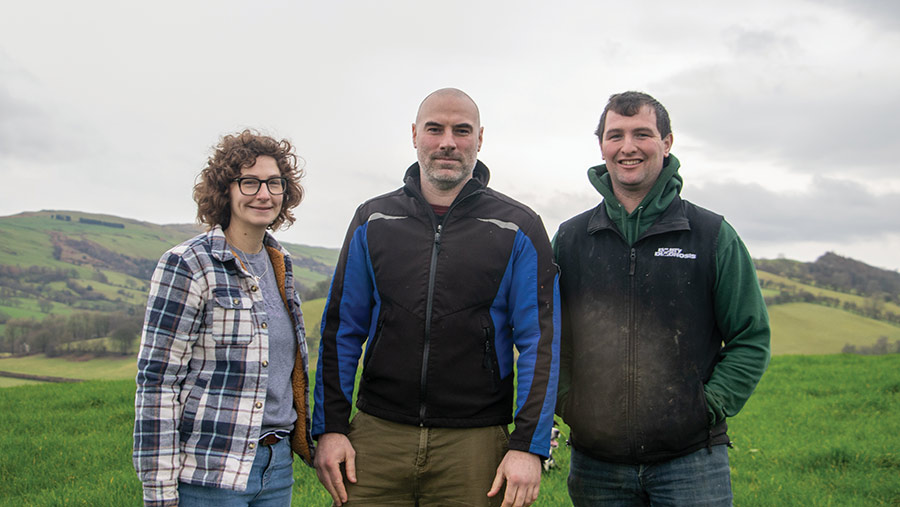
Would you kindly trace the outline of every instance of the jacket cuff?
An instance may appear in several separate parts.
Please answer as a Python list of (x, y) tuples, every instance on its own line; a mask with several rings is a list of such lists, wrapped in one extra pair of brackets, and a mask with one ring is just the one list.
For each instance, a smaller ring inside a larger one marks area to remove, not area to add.
[(177, 484), (161, 483), (145, 483), (143, 485), (143, 501), (145, 507), (178, 507), (178, 488)]
[(338, 427), (329, 427), (318, 433), (313, 432), (311, 436), (314, 440), (318, 441), (321, 437), (323, 435), (327, 433), (337, 433), (345, 435), (348, 435), (350, 431), (349, 424), (348, 426)]
[(543, 459), (547, 458), (549, 455), (549, 446), (550, 442), (548, 437), (547, 446), (547, 451), (536, 451), (529, 442), (526, 442), (519, 440), (510, 439), (508, 443), (508, 450), (513, 450), (525, 452), (535, 455)]
[(704, 386), (704, 392), (707, 403), (708, 415), (708, 420), (710, 427), (714, 426), (726, 419), (726, 415), (723, 403), (720, 402), (715, 394), (706, 386)]

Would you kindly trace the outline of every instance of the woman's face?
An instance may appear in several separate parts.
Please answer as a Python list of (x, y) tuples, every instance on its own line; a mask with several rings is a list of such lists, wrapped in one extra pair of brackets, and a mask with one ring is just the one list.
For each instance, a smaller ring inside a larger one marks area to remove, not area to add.
[[(280, 178), (281, 174), (275, 159), (269, 156), (259, 156), (253, 166), (242, 169), (240, 178), (256, 178), (262, 182), (254, 195), (244, 195), (239, 185), (243, 185), (244, 191), (248, 192), (248, 186), (252, 187), (255, 182), (251, 181), (238, 182), (234, 180), (230, 185), (229, 190), (231, 213), (229, 228), (236, 228), (236, 231), (248, 231), (256, 229), (264, 230), (275, 221), (281, 211), (286, 185), (281, 185), (282, 194), (273, 194), (265, 182), (273, 178)], [(272, 187), (278, 187), (278, 183), (272, 182)]]

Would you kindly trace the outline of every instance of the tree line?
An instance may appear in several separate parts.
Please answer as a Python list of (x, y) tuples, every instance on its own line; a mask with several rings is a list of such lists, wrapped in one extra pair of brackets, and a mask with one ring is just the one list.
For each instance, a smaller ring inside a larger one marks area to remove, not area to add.
[[(0, 338), (0, 352), (19, 354), (44, 353), (51, 356), (88, 351), (92, 353), (129, 353), (140, 334), (143, 321), (144, 307), (119, 301), (112, 302), (85, 281), (79, 279), (77, 270), (32, 266), (25, 268), (14, 266), (0, 266), (0, 303), (9, 306), (19, 306), (21, 298), (37, 299), (41, 313), (51, 313), (54, 302), (72, 306), (87, 306), (92, 302), (112, 304), (116, 307), (113, 311), (83, 311), (67, 316), (51, 314), (40, 320), (32, 318), (14, 318), (0, 310), (0, 324), (5, 324), (5, 329)], [(325, 297), (331, 280), (323, 280), (309, 288), (295, 281), (295, 288), (304, 301)], [(112, 348), (100, 343), (90, 346), (69, 347), (70, 343), (108, 336), (114, 341)], [(65, 288), (52, 289), (45, 285), (54, 282), (65, 282)], [(99, 282), (107, 283), (105, 275), (98, 270), (94, 275)]]
[(140, 334), (143, 318), (143, 307), (131, 307), (128, 311), (106, 312), (80, 312), (67, 316), (51, 315), (39, 321), (35, 319), (10, 319), (5, 322), (5, 330), (0, 339), (0, 351), (15, 354), (25, 354), (44, 353), (50, 356), (57, 356), (69, 352), (69, 348), (64, 345), (74, 342), (96, 338), (111, 337), (115, 345), (111, 351), (102, 345), (95, 346), (90, 352), (97, 353), (113, 352), (127, 354)]
[(842, 348), (842, 353), (849, 354), (872, 355), (879, 355), (900, 353), (900, 340), (897, 340), (893, 343), (889, 343), (888, 337), (882, 336), (871, 346), (867, 346), (847, 344)]
[(774, 296), (766, 296), (764, 299), (767, 306), (797, 302), (811, 303), (841, 309), (848, 312), (865, 317), (886, 322), (900, 326), (900, 314), (895, 313), (884, 309), (884, 299), (877, 297), (867, 297), (861, 306), (851, 301), (841, 301), (840, 299), (824, 295), (817, 295), (802, 289), (798, 290), (792, 289), (784, 284), (767, 280), (760, 280), (760, 287), (780, 290), (779, 294)]

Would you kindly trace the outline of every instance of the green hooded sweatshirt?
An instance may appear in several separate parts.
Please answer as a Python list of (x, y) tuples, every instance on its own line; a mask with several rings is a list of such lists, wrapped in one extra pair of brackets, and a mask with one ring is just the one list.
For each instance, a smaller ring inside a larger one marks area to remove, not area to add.
[(667, 208), (676, 195), (680, 194), (683, 181), (678, 172), (681, 163), (673, 155), (669, 155), (664, 161), (664, 165), (654, 185), (638, 206), (631, 213), (627, 213), (624, 207), (615, 196), (611, 185), (609, 172), (605, 164), (593, 167), (588, 170), (589, 180), (605, 200), (607, 213), (612, 222), (616, 224), (630, 247), (640, 237)]
[[(717, 323), (725, 339), (719, 361), (705, 387), (710, 424), (714, 425), (725, 418), (736, 415), (747, 401), (768, 365), (770, 357), (770, 330), (768, 314), (750, 254), (732, 226), (723, 220), (719, 233), (716, 256), (715, 311)], [(588, 169), (589, 180), (603, 197), (609, 217), (617, 226), (628, 244), (632, 245), (666, 209), (681, 190), (683, 181), (678, 172), (681, 163), (671, 153), (664, 161), (664, 166), (655, 184), (641, 202), (631, 213), (627, 213), (613, 193), (608, 170), (605, 164)], [(572, 381), (566, 358), (561, 358), (557, 412), (560, 413)], [(554, 236), (554, 253), (557, 248)]]

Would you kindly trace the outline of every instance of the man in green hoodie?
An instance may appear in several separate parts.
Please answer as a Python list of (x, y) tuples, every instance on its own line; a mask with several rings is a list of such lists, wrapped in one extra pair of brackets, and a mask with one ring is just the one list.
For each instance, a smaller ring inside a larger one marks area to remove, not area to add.
[(731, 505), (732, 498), (727, 450), (727, 417), (734, 416), (745, 404), (766, 368), (770, 357), (770, 331), (768, 317), (750, 254), (732, 227), (720, 216), (680, 198), (679, 160), (670, 153), (673, 139), (667, 110), (656, 100), (645, 93), (627, 92), (611, 96), (596, 130), (605, 164), (588, 169), (589, 180), (604, 198), (598, 206), (563, 223), (554, 240), (554, 253), (561, 270), (562, 336), (557, 412), (570, 427), (572, 452), (568, 488), (574, 505)]

